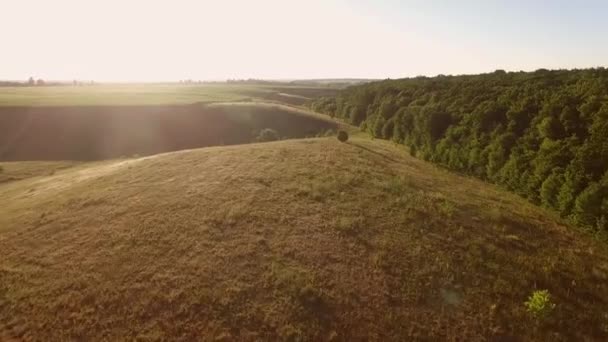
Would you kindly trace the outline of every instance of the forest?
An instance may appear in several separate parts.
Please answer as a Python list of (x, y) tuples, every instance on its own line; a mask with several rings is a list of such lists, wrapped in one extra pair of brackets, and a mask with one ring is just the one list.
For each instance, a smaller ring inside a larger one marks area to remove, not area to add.
[(481, 75), (422, 77), (375, 82), (347, 88), (334, 97), (322, 97), (311, 104), (313, 109), (356, 125), (376, 138), (386, 139), (408, 146), (412, 155), (450, 169), (500, 185), (542, 206), (558, 212), (563, 217), (596, 233), (608, 233), (608, 68), (593, 68), (580, 70), (552, 70), (540, 69), (533, 72), (506, 72), (501, 70)]

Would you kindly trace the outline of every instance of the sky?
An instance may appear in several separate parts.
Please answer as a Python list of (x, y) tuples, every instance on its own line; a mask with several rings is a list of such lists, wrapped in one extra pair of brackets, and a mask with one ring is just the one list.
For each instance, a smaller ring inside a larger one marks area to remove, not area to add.
[(246, 79), (385, 78), (483, 73), (501, 69), (510, 71), (608, 66), (608, 1), (581, 0), (577, 1), (514, 0), (506, 1), (480, 0), (443, 1), (419, 0), (153, 0), (0, 0), (0, 79), (21, 80), (31, 76), (48, 80), (155, 81)]

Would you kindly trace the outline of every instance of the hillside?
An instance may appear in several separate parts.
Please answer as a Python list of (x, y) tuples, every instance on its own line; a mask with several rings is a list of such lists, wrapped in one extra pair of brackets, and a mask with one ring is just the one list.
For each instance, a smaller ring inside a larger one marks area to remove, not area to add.
[(550, 70), (540, 69), (534, 72), (507, 72), (500, 70), (487, 74), (476, 75), (425, 77), (377, 82), (349, 88), (335, 96), (318, 100), (312, 105), (313, 109), (345, 120), (366, 130), (375, 137), (387, 139), (409, 146), (412, 154), (420, 158), (500, 185), (538, 204), (555, 211), (576, 224), (600, 235), (608, 235), (608, 68), (577, 70)]
[[(47, 174), (0, 183), (0, 340), (125, 340), (339, 340), (483, 340), (500, 337), (506, 340), (608, 340), (608, 253), (605, 246), (564, 224), (554, 216), (520, 198), (482, 182), (447, 172), (403, 153), (403, 148), (383, 141), (355, 138), (345, 145), (330, 137), (191, 150), (141, 158), (79, 164)], [(545, 318), (533, 319), (523, 303), (537, 289), (548, 289), (556, 308)]]

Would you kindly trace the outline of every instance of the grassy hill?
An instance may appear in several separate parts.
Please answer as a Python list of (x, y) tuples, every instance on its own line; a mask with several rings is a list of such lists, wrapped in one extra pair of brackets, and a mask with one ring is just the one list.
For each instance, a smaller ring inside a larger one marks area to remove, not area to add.
[[(406, 154), (403, 148), (384, 141), (355, 138), (345, 145), (330, 137), (182, 151), (142, 158), (78, 164), (46, 174), (0, 183), (0, 340), (119, 340), (124, 339), (155, 340), (402, 340), (607, 340), (608, 334), (608, 254), (604, 246), (563, 224), (558, 218), (518, 197), (477, 180), (454, 175)], [(533, 290), (548, 289), (555, 307), (545, 318), (534, 318), (523, 305)], [(15, 165), (0, 164), (16, 173)]]

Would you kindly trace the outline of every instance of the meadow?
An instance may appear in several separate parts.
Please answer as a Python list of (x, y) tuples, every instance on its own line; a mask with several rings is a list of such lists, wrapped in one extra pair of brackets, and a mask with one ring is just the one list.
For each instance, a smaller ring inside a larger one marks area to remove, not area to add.
[[(71, 165), (52, 174), (34, 175), (0, 185), (0, 338), (7, 340), (120, 340), (286, 340), (290, 341), (413, 340), (605, 340), (608, 336), (608, 317), (605, 312), (608, 289), (608, 253), (604, 245), (572, 229), (554, 215), (504, 191), (476, 180), (456, 175), (411, 157), (392, 143), (352, 136), (346, 144), (332, 137), (208, 148), (143, 157)], [(548, 290), (553, 309), (544, 316), (530, 311), (524, 303), (537, 290)], [(14, 163), (3, 163), (14, 174)]]
[[(239, 98), (240, 88), (222, 88), (177, 103), (176, 86), (162, 96), (150, 89), (118, 95), (65, 95), (51, 96), (26, 106), (13, 102), (0, 107), (0, 117), (13, 119), (1, 124), (5, 159), (25, 161), (0, 162), (0, 341), (104, 340), (177, 341), (354, 341), (487, 341), (600, 341), (608, 339), (608, 250), (605, 244), (561, 219), (558, 215), (505, 190), (476, 179), (454, 173), (410, 155), (402, 145), (370, 137), (357, 128), (295, 106), (272, 100), (284, 92), (299, 100), (325, 91), (321, 88), (273, 89), (266, 98)], [(254, 132), (270, 128), (281, 141), (257, 143)], [(351, 138), (344, 143), (323, 134), (340, 129), (347, 131)]]

